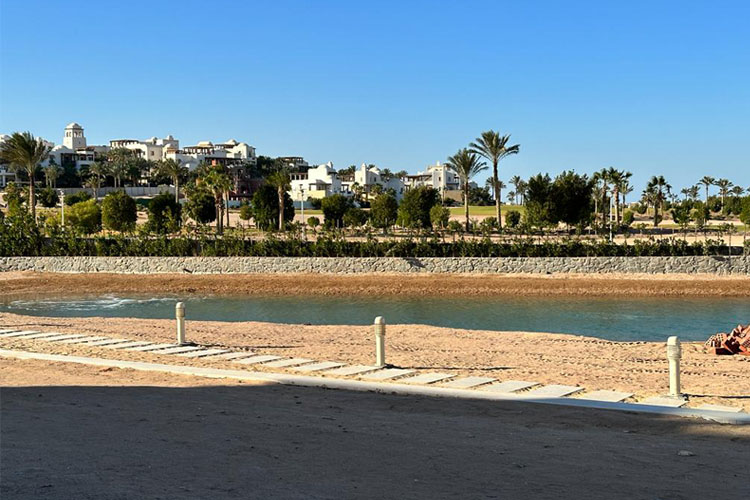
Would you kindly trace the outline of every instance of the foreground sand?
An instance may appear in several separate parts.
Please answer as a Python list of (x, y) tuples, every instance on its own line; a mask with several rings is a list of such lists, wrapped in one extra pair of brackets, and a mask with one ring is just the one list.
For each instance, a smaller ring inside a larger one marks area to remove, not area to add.
[[(464, 330), (418, 325), (387, 325), (387, 361), (400, 367), (432, 370), (460, 375), (470, 375), (582, 386), (589, 390), (604, 389), (634, 392), (639, 398), (666, 393), (668, 378), (664, 344), (647, 342), (613, 342), (593, 338), (558, 334)], [(254, 322), (218, 322), (188, 321), (188, 338), (203, 345), (229, 347), (285, 356), (368, 364), (373, 362), (373, 334), (370, 326), (349, 326), (288, 325)], [(714, 403), (741, 407), (750, 412), (750, 357), (722, 357), (706, 354), (702, 343), (684, 343), (682, 369), (683, 388), (690, 396), (691, 404)], [(56, 318), (0, 314), (0, 324), (47, 331), (106, 335), (159, 342), (174, 342), (174, 322), (170, 320), (107, 318)], [(167, 356), (8, 338), (0, 339), (0, 347), (47, 352), (231, 368), (238, 367), (228, 362), (190, 360)]]
[(32, 498), (68, 499), (177, 498), (181, 499), (268, 498), (510, 498), (559, 499), (746, 498), (749, 490), (745, 474), (730, 465), (744, 463), (750, 441), (747, 429), (691, 420), (519, 403), (456, 400), (396, 396), (271, 385), (248, 384), (124, 370), (33, 361), (0, 359), (0, 378), (2, 382), (2, 477), (0, 495), (4, 500)]
[(83, 293), (186, 293), (264, 295), (359, 295), (378, 296), (406, 294), (428, 296), (432, 295), (465, 296), (518, 295), (641, 296), (721, 296), (750, 297), (750, 276), (678, 275), (611, 274), (565, 275), (473, 275), (439, 274), (435, 275), (397, 274), (360, 275), (292, 274), (199, 275), (183, 274), (130, 275), (118, 274), (74, 274), (19, 272), (0, 273), (0, 288), (3, 294)]

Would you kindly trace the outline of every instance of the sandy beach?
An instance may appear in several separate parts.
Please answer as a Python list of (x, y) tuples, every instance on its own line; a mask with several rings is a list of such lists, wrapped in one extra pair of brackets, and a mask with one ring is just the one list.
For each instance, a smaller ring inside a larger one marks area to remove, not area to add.
[[(540, 333), (466, 330), (419, 325), (394, 325), (387, 328), (387, 353), (389, 362), (400, 367), (444, 372), (459, 375), (475, 375), (498, 378), (582, 386), (589, 390), (606, 389), (636, 393), (636, 399), (667, 393), (668, 374), (664, 343), (651, 342), (615, 342), (580, 336)], [(227, 347), (283, 356), (339, 361), (356, 364), (371, 364), (373, 360), (373, 334), (370, 326), (342, 326), (292, 325), (252, 322), (224, 322), (188, 321), (188, 339), (203, 345)], [(706, 353), (702, 343), (683, 343), (682, 377), (684, 391), (690, 395), (691, 404), (712, 403), (741, 407), (750, 412), (750, 357), (721, 357)], [(156, 342), (174, 342), (174, 321), (119, 318), (61, 318), (24, 316), (4, 313), (0, 315), (0, 324), (47, 331), (101, 335)], [(0, 348), (32, 351), (230, 368), (238, 368), (230, 362), (180, 359), (176, 357), (10, 338), (2, 338)]]

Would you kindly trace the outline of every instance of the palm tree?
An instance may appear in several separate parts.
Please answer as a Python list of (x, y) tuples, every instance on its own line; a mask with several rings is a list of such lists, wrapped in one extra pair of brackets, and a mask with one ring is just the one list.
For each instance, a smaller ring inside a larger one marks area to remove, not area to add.
[(109, 174), (109, 170), (106, 164), (99, 162), (93, 162), (89, 167), (89, 173), (90, 175), (87, 181), (87, 185), (94, 190), (95, 200), (98, 201), (98, 191), (101, 186), (103, 182), (104, 177)]
[(667, 195), (671, 192), (671, 185), (668, 184), (663, 176), (653, 176), (644, 191), (644, 199), (654, 205), (654, 227), (658, 227), (658, 214), (659, 210), (663, 205)]
[(705, 186), (706, 200), (705, 198), (706, 203), (708, 202), (709, 192), (709, 188), (710, 186), (715, 184), (715, 178), (714, 178), (710, 176), (704, 176), (699, 182), (699, 184), (703, 184)]
[(515, 191), (509, 191), (506, 195), (506, 197), (509, 203), (512, 204), (514, 203), (516, 199), (516, 195)]
[(42, 169), (45, 177), (45, 182), (47, 187), (54, 188), (56, 187), (56, 182), (61, 172), (60, 168), (57, 164), (50, 162), (50, 164)]
[(487, 169), (486, 164), (480, 160), (478, 154), (465, 148), (459, 150), (456, 154), (447, 159), (447, 166), (457, 172), (461, 181), (464, 194), (464, 207), (466, 231), (470, 231), (469, 208), (469, 200), (470, 180), (477, 174)]
[(615, 207), (615, 220), (616, 226), (619, 226), (620, 220), (620, 208), (619, 197), (625, 182), (632, 176), (631, 172), (617, 170), (611, 167), (607, 171), (607, 175), (612, 185), (612, 195), (614, 199)]
[(518, 194), (521, 198), (521, 205), (525, 205), (525, 197), (526, 191), (528, 187), (528, 182), (524, 180), (520, 180), (522, 181), (519, 183), (519, 187), (520, 191), (519, 190)]
[(29, 132), (15, 132), (0, 145), (0, 161), (9, 165), (15, 171), (22, 171), (26, 173), (29, 178), (29, 204), (32, 215), (35, 219), (36, 214), (35, 207), (36, 200), (35, 191), (35, 175), (39, 164), (48, 158), (51, 147), (40, 138), (36, 138)]
[(284, 231), (284, 208), (285, 194), (291, 187), (291, 179), (289, 173), (286, 169), (282, 168), (272, 173), (266, 178), (266, 182), (277, 190), (279, 209), (279, 216), (278, 227), (279, 231)]
[[(519, 144), (507, 145), (511, 135), (505, 135), (501, 136), (497, 131), (489, 130), (482, 133), (480, 137), (470, 144), (471, 151), (479, 155), (492, 162), (492, 181), (493, 189), (499, 183), (498, 174), (498, 164), (501, 159), (519, 152)], [(501, 198), (495, 195), (496, 215), (498, 223), (498, 227), (502, 228), (501, 219)]]
[(732, 195), (737, 197), (742, 196), (745, 190), (740, 186), (735, 186), (731, 189), (731, 193)]
[(688, 195), (692, 201), (697, 201), (699, 195), (699, 191), (700, 189), (698, 185), (694, 185), (689, 188), (688, 189)]
[(232, 180), (229, 176), (219, 165), (215, 167), (206, 168), (207, 171), (201, 179), (211, 191), (215, 199), (217, 230), (217, 234), (223, 234), (224, 224), (223, 226), (224, 204), (224, 194), (230, 191), (233, 186)]
[(187, 168), (181, 165), (181, 160), (168, 159), (160, 161), (158, 165), (158, 169), (159, 175), (170, 177), (175, 185), (175, 202), (179, 203), (179, 183), (180, 177), (186, 175), (188, 170)]
[(604, 168), (599, 171), (594, 173), (592, 177), (594, 184), (595, 218), (598, 214), (598, 207), (601, 203), (602, 213), (602, 221), (603, 223), (606, 216), (606, 203), (607, 193), (609, 192), (610, 172), (608, 169)]
[(721, 206), (723, 210), (725, 203), (726, 197), (730, 190), (733, 186), (733, 183), (726, 179), (722, 179), (716, 180), (715, 185), (719, 188), (719, 192), (721, 196)]
[(520, 176), (516, 175), (510, 178), (509, 183), (514, 185), (515, 189), (514, 204), (518, 205), (518, 197), (522, 191), (521, 187), (524, 181)]

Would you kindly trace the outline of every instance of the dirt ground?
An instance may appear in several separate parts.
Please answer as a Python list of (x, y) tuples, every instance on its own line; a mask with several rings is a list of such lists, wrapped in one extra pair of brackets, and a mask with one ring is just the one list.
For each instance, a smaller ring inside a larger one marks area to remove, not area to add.
[(0, 495), (4, 499), (90, 499), (155, 498), (167, 499), (280, 498), (392, 498), (415, 499), (456, 498), (613, 499), (738, 499), (750, 496), (750, 486), (741, 466), (750, 451), (750, 435), (746, 429), (691, 420), (519, 403), (435, 399), (253, 384), (38, 361), (0, 359), (2, 409), (0, 449), (2, 453)]
[[(635, 393), (637, 400), (666, 393), (668, 389), (668, 368), (663, 342), (614, 342), (589, 337), (542, 333), (465, 330), (419, 325), (393, 325), (387, 326), (387, 360), (395, 366), (456, 374), (493, 377), (502, 380), (521, 380), (582, 386), (589, 390), (616, 390)], [(374, 355), (372, 326), (292, 325), (255, 322), (229, 322), (187, 321), (188, 339), (202, 345), (232, 348), (282, 356), (339, 361), (355, 364), (372, 364)], [(683, 343), (682, 378), (683, 390), (689, 394), (691, 407), (706, 403), (725, 404), (750, 410), (750, 358), (741, 356), (715, 356), (706, 353), (702, 343)], [(175, 321), (122, 318), (59, 318), (26, 316), (1, 313), (0, 324), (35, 330), (108, 336), (155, 342), (175, 342)], [(194, 360), (163, 355), (13, 338), (0, 338), (0, 348), (32, 351), (237, 369), (240, 365), (228, 361)]]
[(340, 275), (270, 274), (214, 275), (168, 274), (137, 275), (115, 274), (81, 274), (9, 272), (0, 274), (0, 289), (3, 294), (21, 294), (68, 293), (72, 290), (77, 294), (131, 292), (272, 295), (359, 295), (378, 296), (407, 294), (411, 295), (478, 296), (505, 295), (654, 296), (721, 296), (750, 297), (750, 277), (734, 276), (722, 277), (710, 275), (650, 275), (602, 274), (572, 275), (470, 275), (448, 274), (419, 275), (389, 274)]

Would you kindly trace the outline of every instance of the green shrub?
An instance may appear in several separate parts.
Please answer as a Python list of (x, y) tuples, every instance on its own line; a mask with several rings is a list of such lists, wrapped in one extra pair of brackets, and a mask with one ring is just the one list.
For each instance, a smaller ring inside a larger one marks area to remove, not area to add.
[(239, 214), (239, 219), (246, 221), (252, 219), (253, 215), (253, 210), (251, 205), (247, 202), (243, 202), (240, 207)]
[(87, 201), (92, 199), (92, 195), (85, 191), (79, 191), (79, 192), (72, 194), (65, 195), (64, 200), (65, 205), (70, 206), (83, 201)]
[(135, 229), (137, 218), (137, 207), (134, 199), (123, 191), (114, 191), (106, 195), (103, 199), (101, 207), (102, 224), (105, 228), (117, 231), (131, 231)]
[(146, 230), (150, 232), (159, 234), (176, 232), (179, 228), (180, 224), (181, 205), (174, 200), (174, 195), (164, 192), (152, 198), (148, 206), (148, 220), (146, 226)]
[(433, 206), (430, 210), (430, 220), (433, 227), (436, 228), (445, 229), (448, 224), (450, 216), (450, 210), (438, 204)]
[(353, 203), (351, 199), (340, 194), (334, 194), (334, 195), (323, 198), (321, 206), (325, 219), (325, 223), (327, 227), (342, 227), (344, 223), (343, 219), (345, 214), (353, 207)]
[(627, 227), (631, 226), (634, 221), (634, 215), (633, 211), (629, 210), (625, 210), (622, 217), (622, 226)]
[(102, 211), (94, 199), (89, 200), (76, 203), (66, 210), (65, 216), (66, 222), (77, 231), (84, 234), (92, 234), (100, 231), (102, 222)]
[(36, 192), (37, 202), (44, 207), (48, 208), (52, 208), (56, 206), (59, 202), (59, 196), (57, 191), (49, 187), (40, 189)]
[(398, 211), (397, 223), (404, 228), (431, 228), (430, 211), (434, 205), (438, 204), (440, 199), (438, 191), (430, 187), (422, 186), (416, 188), (410, 189), (405, 193)]
[(370, 211), (370, 221), (373, 227), (384, 229), (386, 229), (396, 223), (398, 208), (398, 203), (395, 197), (387, 192), (383, 194), (379, 195), (372, 201)]
[(463, 226), (459, 221), (455, 220), (450, 220), (447, 226), (448, 230), (453, 233), (459, 233), (463, 231)]
[(312, 216), (307, 219), (307, 225), (314, 229), (320, 225), (320, 220), (318, 217)]
[(511, 210), (506, 213), (505, 220), (506, 226), (510, 228), (514, 228), (518, 227), (521, 221), (521, 215), (519, 211), (515, 210)]
[(343, 221), (344, 225), (348, 227), (359, 227), (364, 226), (367, 222), (369, 218), (369, 214), (364, 210), (360, 208), (352, 207), (344, 214)]
[[(254, 194), (252, 200), (252, 215), (258, 228), (266, 231), (271, 230), (278, 229), (279, 210), (278, 195), (276, 189), (270, 185), (264, 184)], [(289, 195), (285, 193), (284, 204), (284, 221), (288, 223), (293, 220), (295, 211), (293, 201)]]
[[(197, 222), (203, 224), (208, 224), (216, 220), (216, 201), (214, 196), (208, 192), (203, 190), (199, 190), (192, 193), (187, 202), (185, 208), (188, 216)], [(240, 211), (240, 218), (242, 213), (243, 204)]]

